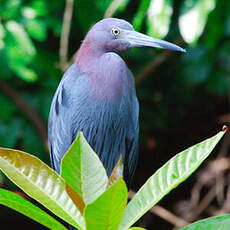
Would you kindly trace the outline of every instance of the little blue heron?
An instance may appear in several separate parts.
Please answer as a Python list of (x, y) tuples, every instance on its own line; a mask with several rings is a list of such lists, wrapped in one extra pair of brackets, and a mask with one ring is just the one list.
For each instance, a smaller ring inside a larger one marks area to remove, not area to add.
[(94, 25), (88, 33), (80, 48), (74, 63), (65, 73), (58, 87), (53, 99), (50, 112), (48, 126), (48, 131), (51, 163), (53, 168), (59, 173), (61, 160), (63, 156), (75, 139), (78, 132), (82, 131), (87, 140), (91, 146), (98, 155), (103, 163), (108, 175), (110, 175), (121, 154), (124, 166), (123, 175), (125, 182), (129, 188), (137, 164), (138, 158), (138, 139), (139, 127), (138, 123), (139, 105), (135, 90), (134, 79), (132, 74), (121, 57), (116, 53), (135, 47), (150, 46), (184, 52), (185, 50), (173, 44), (136, 32), (131, 24), (123, 20), (114, 18), (108, 18), (100, 21)]

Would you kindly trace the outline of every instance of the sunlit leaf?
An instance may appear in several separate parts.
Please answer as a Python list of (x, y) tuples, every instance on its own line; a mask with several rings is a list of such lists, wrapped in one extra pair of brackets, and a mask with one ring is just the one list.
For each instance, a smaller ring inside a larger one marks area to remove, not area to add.
[(194, 223), (184, 227), (179, 230), (229, 230), (230, 222), (230, 214), (227, 214), (227, 215), (212, 217), (199, 221), (198, 221)]
[(22, 12), (23, 16), (26, 18), (30, 19), (34, 19), (36, 16), (36, 12), (33, 8), (27, 7), (23, 7)]
[(147, 14), (148, 13), (146, 13), (151, 1), (152, 0), (142, 0), (140, 4), (137, 12), (134, 17), (133, 21), (133, 25), (136, 31), (140, 30), (141, 27), (144, 19)]
[(11, 34), (11, 36), (13, 36), (15, 41), (20, 48), (24, 51), (24, 55), (27, 55), (32, 56), (36, 54), (36, 51), (34, 46), (31, 40), (21, 24), (20, 24), (15, 21), (10, 21), (6, 23), (6, 27)]
[(88, 204), (92, 202), (100, 195), (105, 191), (108, 183), (108, 177), (102, 163), (97, 155), (90, 146), (85, 139), (82, 132), (79, 132), (77, 137), (65, 155), (62, 160), (61, 167), (61, 175), (66, 181), (83, 199), (86, 204)]
[(84, 222), (83, 218), (70, 198), (67, 193), (65, 188), (66, 186), (64, 179), (59, 176), (58, 174), (37, 158), (30, 155), (24, 152), (10, 149), (0, 148), (0, 169), (6, 174), (8, 178), (21, 188), (25, 193), (39, 202), (56, 215), (64, 220), (70, 224), (80, 229), (84, 229)]
[(113, 230), (117, 229), (121, 221), (124, 210), (127, 202), (128, 194), (126, 184), (121, 178), (110, 187), (100, 196), (92, 203), (87, 206), (85, 210), (84, 216), (86, 221), (86, 229), (89, 230)]
[(152, 0), (149, 8), (148, 11), (147, 26), (148, 30), (147, 30), (149, 35), (154, 36), (152, 37), (162, 38), (168, 34), (170, 22), (171, 20), (171, 16), (173, 11), (172, 6), (172, 0)]
[(37, 19), (33, 19), (31, 20), (27, 20), (26, 25), (25, 23), (25, 27), (31, 37), (39, 41), (44, 41), (46, 38), (47, 31), (46, 24), (42, 21)]
[(47, 214), (47, 213), (30, 202), (12, 192), (2, 189), (0, 189), (0, 204), (10, 208), (34, 220), (50, 229), (57, 230), (66, 230), (66, 228), (60, 223), (51, 216)]
[(35, 71), (22, 65), (13, 65), (11, 68), (15, 74), (19, 76), (22, 79), (28, 82), (35, 82), (38, 78), (38, 77)]
[(5, 35), (5, 30), (1, 23), (0, 24), (0, 48), (1, 50), (4, 46), (4, 42), (3, 39)]
[(36, 15), (39, 16), (47, 16), (48, 12), (48, 11), (47, 7), (48, 9), (47, 3), (51, 3), (50, 2), (42, 0), (35, 0), (37, 1), (33, 1), (26, 4), (30, 4), (30, 7), (36, 11)]
[(29, 81), (29, 82), (37, 80), (37, 75), (34, 70), (31, 69), (26, 66), (32, 61), (32, 60), (36, 53), (36, 50), (34, 45), (32, 41), (25, 30), (23, 26), (15, 21), (10, 21), (6, 23), (6, 25), (7, 31), (5, 39), (5, 45), (7, 54), (7, 58), (8, 64), (11, 70), (17, 75), (24, 80)]
[(164, 165), (154, 174), (150, 177), (147, 181), (140, 189), (133, 198), (128, 204), (123, 217), (121, 226), (120, 226), (119, 230), (127, 229), (129, 227), (133, 224), (152, 207), (168, 193), (182, 182), (194, 172), (205, 159), (206, 159), (225, 133), (225, 131), (221, 131), (216, 135), (187, 149), (180, 153), (175, 156)]
[(214, 10), (216, 4), (216, 0), (198, 0), (200, 1), (192, 0), (187, 0), (183, 1), (182, 6), (180, 12), (179, 22), (179, 26), (181, 34), (186, 42), (191, 43), (195, 43), (202, 33), (205, 27), (209, 13), (213, 10)]
[(113, 0), (109, 6), (106, 10), (104, 16), (105, 18), (112, 17), (113, 17), (116, 12), (120, 12), (124, 10), (126, 7), (129, 1), (130, 0)]

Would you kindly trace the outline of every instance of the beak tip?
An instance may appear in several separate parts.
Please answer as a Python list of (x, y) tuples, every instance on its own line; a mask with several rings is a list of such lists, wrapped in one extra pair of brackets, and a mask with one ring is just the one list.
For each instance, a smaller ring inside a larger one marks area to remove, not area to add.
[(182, 52), (186, 53), (187, 52), (186, 49), (183, 49)]
[(180, 50), (178, 51), (185, 53), (187, 52), (186, 49), (180, 48)]

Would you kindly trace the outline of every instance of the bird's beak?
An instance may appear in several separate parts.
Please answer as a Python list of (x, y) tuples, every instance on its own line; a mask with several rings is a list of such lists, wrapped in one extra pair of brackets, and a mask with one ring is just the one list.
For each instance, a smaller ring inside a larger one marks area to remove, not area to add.
[(120, 32), (119, 39), (125, 40), (129, 42), (132, 46), (133, 47), (138, 47), (145, 46), (161, 48), (171, 50), (182, 52), (186, 52), (186, 50), (180, 47), (169, 42), (164, 41), (156, 38), (152, 37), (146, 35), (135, 31), (120, 29)]

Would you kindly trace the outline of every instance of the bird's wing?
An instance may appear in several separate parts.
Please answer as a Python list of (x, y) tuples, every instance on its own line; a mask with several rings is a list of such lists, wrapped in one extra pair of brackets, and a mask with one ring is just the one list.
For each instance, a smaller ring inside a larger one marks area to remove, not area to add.
[(48, 123), (48, 134), (50, 153), (51, 166), (60, 174), (60, 166), (61, 160), (64, 154), (68, 149), (71, 144), (72, 144), (73, 138), (70, 125), (71, 123), (71, 118), (69, 115), (69, 105), (70, 101), (68, 89), (65, 84), (69, 82), (74, 85), (76, 81), (81, 77), (81, 73), (74, 63), (65, 73), (55, 93), (51, 106)]
[(127, 151), (126, 155), (124, 171), (124, 177), (127, 182), (128, 180), (128, 186), (132, 183), (133, 175), (136, 169), (138, 160), (138, 149), (139, 129), (139, 103), (136, 94), (134, 78), (132, 73), (129, 69), (129, 76), (132, 87), (131, 86), (132, 91), (131, 94), (132, 100), (131, 115), (130, 119), (133, 121), (130, 124), (128, 130), (129, 128), (128, 134), (126, 138)]
[[(65, 74), (57, 89), (52, 103), (48, 126), (49, 132), (50, 156), (53, 167), (58, 172), (60, 172), (60, 164), (63, 156), (76, 137), (78, 131), (82, 131), (87, 140), (91, 146), (99, 156), (109, 176), (119, 159), (121, 153), (123, 157), (124, 167), (124, 179), (129, 185), (136, 167), (138, 154), (138, 119), (139, 107), (136, 95), (133, 76), (130, 71), (128, 74), (129, 81), (125, 81), (120, 85), (127, 84), (123, 87), (122, 95), (118, 94), (111, 100), (105, 98), (105, 100), (99, 100), (92, 98), (87, 90), (91, 90), (94, 94), (93, 85), (90, 85), (86, 77), (81, 74), (77, 66), (73, 65)], [(113, 88), (112, 80), (114, 75), (118, 76), (122, 79), (127, 77), (126, 71), (122, 71), (118, 68), (111, 68), (110, 72), (105, 72), (110, 80), (108, 84), (111, 83)], [(94, 85), (100, 89), (101, 85)]]

